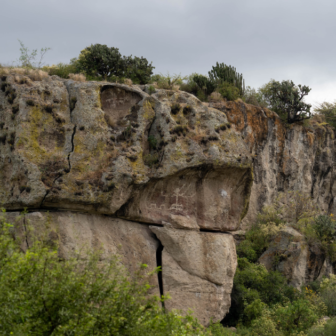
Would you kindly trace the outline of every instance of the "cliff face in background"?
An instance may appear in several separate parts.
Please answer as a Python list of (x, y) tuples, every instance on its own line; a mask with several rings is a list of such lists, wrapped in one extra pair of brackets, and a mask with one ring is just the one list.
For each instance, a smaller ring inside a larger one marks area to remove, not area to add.
[(209, 105), (214, 108), (223, 111), (236, 130), (241, 134), (248, 148), (253, 161), (253, 171), (254, 179), (251, 192), (250, 203), (248, 212), (242, 223), (242, 228), (246, 228), (255, 219), (256, 215), (265, 204), (270, 204), (274, 199), (277, 193), (297, 190), (310, 195), (321, 209), (326, 212), (335, 213), (335, 200), (336, 194), (335, 173), (336, 151), (334, 130), (330, 127), (325, 125), (314, 127), (305, 127), (296, 123), (287, 128), (282, 124), (277, 114), (269, 110), (246, 104), (242, 102), (237, 101), (217, 104), (213, 103)]
[[(153, 279), (153, 293), (170, 293), (172, 299), (166, 303), (168, 309), (193, 310), (202, 323), (222, 320), (230, 306), (230, 297), (237, 261), (234, 240), (230, 232), (245, 228), (251, 223), (262, 206), (272, 201), (278, 191), (299, 190), (310, 192), (322, 209), (334, 211), (333, 171), (334, 153), (334, 132), (327, 127), (308, 130), (298, 125), (285, 130), (276, 114), (238, 101), (234, 102), (204, 104), (192, 95), (181, 91), (157, 90), (153, 95), (148, 95), (148, 86), (130, 86), (100, 82), (79, 83), (54, 76), (38, 82), (25, 81), (19, 76), (1, 77), (0, 106), (0, 205), (8, 210), (9, 219), (19, 227), (27, 220), (37, 227), (46, 220), (46, 211), (49, 211), (51, 223), (60, 230), (61, 252), (67, 255), (82, 245), (91, 248), (102, 245), (106, 256), (118, 253), (131, 274), (140, 263), (147, 263), (151, 269), (162, 264), (162, 282)], [(30, 212), (17, 220), (19, 212), (27, 207)]]

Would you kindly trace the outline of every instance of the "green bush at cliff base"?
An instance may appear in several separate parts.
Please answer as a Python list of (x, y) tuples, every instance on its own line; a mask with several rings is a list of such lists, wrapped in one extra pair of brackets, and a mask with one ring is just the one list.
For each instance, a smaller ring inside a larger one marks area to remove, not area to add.
[[(40, 236), (24, 253), (21, 248), (26, 237), (19, 239), (12, 225), (1, 219), (0, 227), (0, 335), (88, 335), (131, 335), (211, 335), (211, 328), (218, 329), (222, 326), (212, 326), (207, 330), (203, 327), (190, 315), (183, 316), (176, 312), (164, 313), (159, 299), (149, 295), (148, 277), (157, 275), (152, 273), (148, 275), (145, 272), (146, 265), (142, 265), (141, 269), (133, 278), (129, 277), (116, 258), (103, 261), (101, 253), (97, 252), (88, 253), (86, 258), (75, 255), (67, 259), (60, 259), (57, 247), (57, 232)], [(29, 241), (32, 241), (30, 232)]]

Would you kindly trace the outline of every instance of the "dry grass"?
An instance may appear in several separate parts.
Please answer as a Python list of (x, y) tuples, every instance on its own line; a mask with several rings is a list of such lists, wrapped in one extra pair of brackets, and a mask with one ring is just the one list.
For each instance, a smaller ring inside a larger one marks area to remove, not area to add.
[(0, 67), (0, 75), (11, 75), (15, 77), (14, 80), (17, 82), (19, 82), (23, 79), (18, 77), (19, 76), (25, 76), (34, 81), (41, 81), (49, 77), (48, 73), (44, 71), (37, 69), (18, 68), (12, 67)]
[(70, 73), (69, 76), (69, 78), (75, 81), (81, 82), (85, 82), (86, 80), (86, 79), (85, 75), (81, 74), (76, 74)]
[(212, 92), (210, 96), (210, 100), (215, 101), (215, 102), (222, 101), (223, 99), (222, 95), (218, 92)]
[(127, 86), (132, 86), (133, 84), (132, 80), (127, 78), (125, 79), (124, 80), (124, 84), (129, 85)]

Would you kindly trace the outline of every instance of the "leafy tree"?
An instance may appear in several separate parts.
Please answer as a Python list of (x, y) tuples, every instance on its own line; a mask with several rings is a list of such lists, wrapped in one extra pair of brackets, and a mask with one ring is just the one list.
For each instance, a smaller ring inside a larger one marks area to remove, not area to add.
[(125, 73), (126, 67), (125, 61), (120, 53), (118, 48), (108, 47), (107, 45), (95, 44), (82, 50), (78, 58), (78, 64), (80, 69), (84, 71), (87, 75), (95, 77), (101, 77), (106, 80), (108, 78), (112, 76), (122, 77)]
[(105, 79), (105, 80), (117, 77), (119, 78), (123, 77), (127, 77), (136, 83), (141, 84), (148, 83), (153, 72), (154, 67), (144, 58), (134, 57), (130, 56), (126, 57), (121, 55), (118, 48), (108, 47), (107, 45), (95, 44), (82, 50), (78, 58), (77, 64), (80, 70), (84, 71), (87, 75), (95, 78), (99, 77)]
[(272, 110), (279, 114), (280, 118), (285, 122), (289, 124), (311, 118), (311, 105), (304, 102), (304, 97), (308, 95), (311, 90), (308, 86), (296, 85), (291, 80), (287, 80), (280, 82), (272, 80), (259, 90), (263, 96)]
[(149, 63), (147, 59), (143, 57), (140, 58), (135, 56), (133, 59), (131, 56), (124, 59), (126, 59), (126, 69), (125, 77), (130, 78), (134, 83), (139, 84), (145, 84), (149, 83), (154, 68), (151, 63)]
[(225, 82), (230, 84), (236, 87), (239, 91), (239, 95), (243, 96), (245, 89), (245, 82), (243, 78), (243, 75), (236, 72), (236, 68), (227, 65), (223, 63), (218, 63), (217, 61), (216, 66), (213, 66), (211, 71), (209, 71), (209, 77), (211, 82), (214, 83), (218, 84), (222, 84)]
[(326, 102), (324, 102), (315, 107), (314, 111), (319, 114), (325, 117), (326, 122), (330, 124), (332, 127), (336, 128), (336, 102), (332, 103)]
[(234, 85), (227, 82), (222, 82), (224, 83), (219, 84), (216, 90), (218, 92), (225, 98), (230, 101), (233, 101), (239, 98), (240, 97), (240, 93), (238, 88)]

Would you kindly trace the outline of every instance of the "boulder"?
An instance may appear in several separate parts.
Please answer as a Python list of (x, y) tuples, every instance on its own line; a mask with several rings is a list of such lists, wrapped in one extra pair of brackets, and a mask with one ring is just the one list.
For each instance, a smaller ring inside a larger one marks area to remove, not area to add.
[(289, 284), (299, 289), (303, 285), (316, 280), (333, 273), (332, 266), (322, 249), (315, 245), (308, 245), (303, 235), (291, 227), (286, 227), (281, 230), (271, 243), (269, 247), (262, 255), (259, 259), (259, 262), (265, 266), (269, 270), (279, 270), (287, 279)]
[[(22, 237), (22, 245), (23, 249), (32, 244), (34, 238), (40, 237), (46, 233), (46, 226), (50, 228), (50, 236), (43, 239), (56, 240), (59, 245), (60, 256), (64, 258), (70, 257), (78, 253), (83, 257), (89, 252), (96, 250), (101, 250), (103, 260), (114, 255), (119, 256), (121, 262), (125, 267), (131, 276), (140, 270), (140, 266), (144, 264), (148, 265), (148, 272), (153, 271), (157, 266), (156, 253), (159, 246), (159, 242), (148, 226), (137, 223), (100, 215), (90, 214), (75, 213), (67, 211), (53, 212), (48, 212), (35, 211), (22, 215), (17, 212), (6, 213), (7, 221), (14, 224), (17, 234)], [(160, 296), (160, 292), (156, 275), (149, 278), (152, 287), (151, 293)]]
[(233, 279), (237, 265), (234, 240), (231, 235), (215, 233), (181, 230), (165, 227), (157, 227), (151, 226), (150, 229), (152, 230), (163, 245), (162, 260), (162, 270), (163, 292), (170, 295), (171, 299), (165, 302), (165, 307), (170, 310), (173, 309), (179, 309), (186, 312), (188, 308), (193, 310), (197, 318), (205, 325), (209, 324), (211, 318), (215, 322), (221, 321), (229, 310), (231, 302), (230, 296), (233, 284)]

